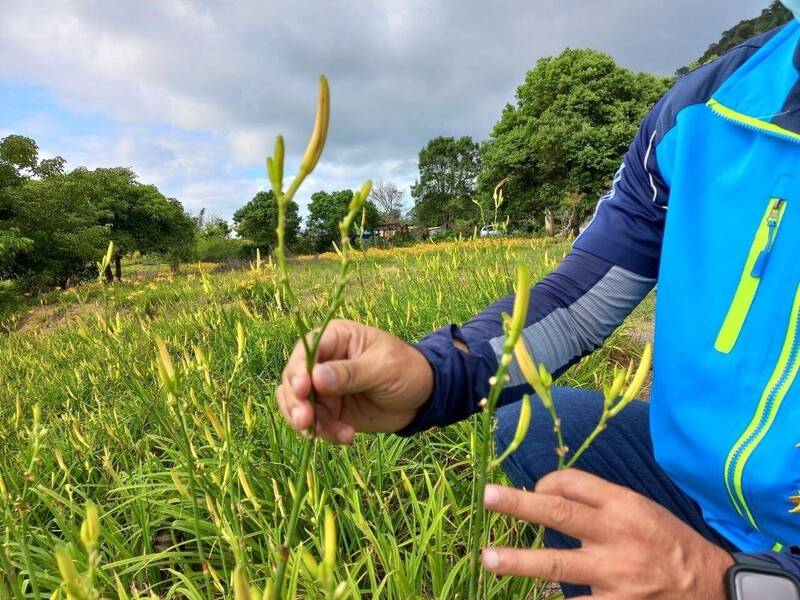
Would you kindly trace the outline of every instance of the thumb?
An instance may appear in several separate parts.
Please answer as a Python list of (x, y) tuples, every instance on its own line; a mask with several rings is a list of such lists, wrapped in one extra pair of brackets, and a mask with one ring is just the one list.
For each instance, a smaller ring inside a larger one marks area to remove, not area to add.
[(317, 364), (312, 371), (312, 379), (315, 390), (322, 395), (333, 395), (337, 396), (360, 393), (368, 390), (374, 383), (371, 376), (373, 371), (366, 362), (361, 359), (350, 359), (346, 360), (335, 360)]

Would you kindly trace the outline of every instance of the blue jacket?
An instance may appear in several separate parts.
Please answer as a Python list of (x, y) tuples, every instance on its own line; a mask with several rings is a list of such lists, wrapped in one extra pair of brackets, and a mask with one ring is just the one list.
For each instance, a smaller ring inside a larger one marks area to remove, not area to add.
[[(800, 544), (800, 514), (791, 513), (793, 496), (800, 494), (800, 251), (800, 22), (795, 22), (748, 41), (720, 59), (687, 75), (660, 101), (644, 121), (614, 180), (613, 188), (599, 203), (593, 220), (558, 269), (534, 287), (523, 338), (534, 357), (557, 375), (599, 346), (658, 282), (651, 431), (657, 461), (676, 483), (701, 506), (706, 521), (744, 552), (763, 553), (800, 575), (800, 558), (779, 550)], [(454, 422), (475, 412), (496, 367), (502, 344), (501, 312), (511, 312), (512, 296), (501, 300), (462, 327), (451, 325), (426, 337), (418, 346), (435, 369), (435, 394), (404, 434)], [(516, 365), (511, 365), (510, 382), (500, 401), (518, 400), (526, 385)], [(467, 344), (469, 354), (454, 349), (454, 338)]]

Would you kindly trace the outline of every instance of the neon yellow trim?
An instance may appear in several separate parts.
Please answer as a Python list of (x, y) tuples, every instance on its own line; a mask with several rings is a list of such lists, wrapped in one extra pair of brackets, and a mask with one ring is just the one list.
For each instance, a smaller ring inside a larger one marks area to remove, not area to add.
[(780, 553), (783, 549), (784, 548), (783, 544), (777, 542), (771, 547), (772, 552)]
[[(796, 337), (800, 332), (798, 326), (800, 319), (800, 286), (798, 286), (782, 351), (771, 377), (761, 396), (756, 412), (747, 428), (742, 434), (732, 448), (727, 457), (724, 469), (726, 486), (732, 497), (734, 496), (728, 481), (727, 474), (732, 462), (736, 460), (734, 474), (735, 498), (744, 510), (749, 521), (754, 528), (758, 528), (745, 499), (742, 485), (743, 471), (749, 458), (771, 427), (784, 398), (800, 370), (800, 360), (794, 360), (793, 364), (789, 365)], [(768, 414), (766, 412), (768, 400), (774, 394), (774, 398)], [(759, 429), (759, 425), (766, 418), (766, 422)], [(791, 370), (786, 373), (787, 366)]]
[(796, 141), (800, 141), (800, 134), (771, 123), (749, 116), (726, 107), (715, 100), (712, 99), (707, 102), (707, 106), (719, 114), (727, 118), (760, 130), (787, 137)]
[[(771, 199), (757, 230), (738, 285), (734, 297), (715, 343), (715, 350), (726, 354), (731, 352), (740, 334), (753, 301), (760, 282), (760, 278), (752, 276), (753, 269), (760, 253), (767, 245), (769, 241), (769, 221), (777, 199)], [(785, 201), (781, 203), (777, 219), (776, 232), (779, 227), (787, 205)]]

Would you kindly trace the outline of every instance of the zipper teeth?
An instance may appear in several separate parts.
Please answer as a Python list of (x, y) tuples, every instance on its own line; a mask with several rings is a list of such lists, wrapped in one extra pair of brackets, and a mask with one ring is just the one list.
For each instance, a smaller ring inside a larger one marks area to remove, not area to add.
[[(795, 310), (791, 318), (789, 333), (792, 337), (792, 345), (785, 364), (778, 379), (769, 392), (767, 400), (757, 426), (750, 435), (737, 446), (732, 458), (726, 469), (726, 482), (730, 491), (736, 489), (741, 477), (736, 478), (736, 471), (743, 454), (754, 441), (765, 433), (770, 417), (777, 402), (778, 396), (788, 381), (800, 354), (800, 335), (798, 335), (798, 322), (800, 318), (800, 311)], [(734, 494), (730, 494), (735, 506), (740, 515), (745, 509), (749, 516), (751, 513), (743, 500), (741, 508)]]
[[(754, 131), (763, 133), (796, 143), (800, 143), (800, 139), (791, 135), (782, 133), (765, 127), (760, 127), (746, 121), (738, 119), (731, 115), (725, 113), (719, 110), (716, 105), (710, 103), (706, 105), (709, 106), (714, 114), (727, 121), (748, 129)], [(733, 111), (732, 109), (727, 109)]]

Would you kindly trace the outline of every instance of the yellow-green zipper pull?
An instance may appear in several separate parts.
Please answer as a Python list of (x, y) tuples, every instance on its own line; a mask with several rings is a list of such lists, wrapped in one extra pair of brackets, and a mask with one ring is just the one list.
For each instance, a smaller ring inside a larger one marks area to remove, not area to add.
[(781, 215), (781, 210), (784, 200), (776, 199), (767, 221), (768, 229), (768, 238), (765, 246), (758, 256), (751, 272), (752, 276), (758, 278), (762, 277), (773, 248), (778, 227)]
[(727, 353), (731, 352), (741, 332), (773, 250), (788, 203), (776, 195), (769, 202), (757, 229), (738, 284), (731, 303), (715, 342), (715, 349), (720, 352)]

